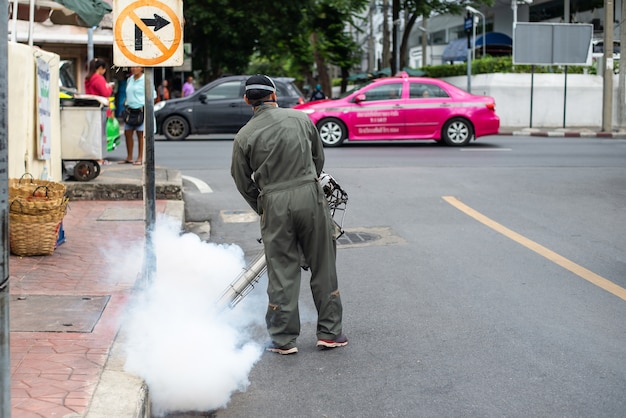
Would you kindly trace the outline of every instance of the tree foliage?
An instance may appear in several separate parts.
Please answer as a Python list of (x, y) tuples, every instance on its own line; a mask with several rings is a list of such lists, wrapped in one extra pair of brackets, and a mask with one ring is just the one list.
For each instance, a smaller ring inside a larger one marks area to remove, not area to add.
[(314, 11), (311, 24), (312, 38), (312, 45), (315, 55), (315, 61), (321, 85), (326, 94), (330, 96), (331, 84), (330, 78), (325, 70), (328, 64), (335, 65), (341, 69), (341, 73), (343, 81), (342, 90), (346, 87), (349, 71), (360, 59), (360, 50), (350, 30), (361, 31), (354, 23), (358, 15), (369, 4), (369, 0), (317, 0), (314, 4)]
[(205, 81), (230, 73), (244, 73), (251, 69), (275, 75), (289, 75), (313, 81), (314, 63), (324, 68), (331, 63), (347, 70), (355, 63), (358, 58), (355, 54), (357, 48), (349, 32), (354, 16), (368, 4), (369, 0), (302, 0), (295, 2), (270, 2), (258, 0), (185, 0), (185, 37), (192, 42), (194, 69), (201, 71)]
[(495, 0), (477, 0), (473, 1), (459, 0), (452, 1), (444, 0), (402, 0), (400, 6), (407, 16), (399, 50), (400, 58), (400, 68), (407, 66), (407, 58), (408, 42), (410, 34), (418, 18), (422, 16), (429, 16), (432, 14), (452, 14), (461, 15), (466, 5), (474, 5), (475, 8), (481, 5), (486, 5), (490, 6), (494, 4)]

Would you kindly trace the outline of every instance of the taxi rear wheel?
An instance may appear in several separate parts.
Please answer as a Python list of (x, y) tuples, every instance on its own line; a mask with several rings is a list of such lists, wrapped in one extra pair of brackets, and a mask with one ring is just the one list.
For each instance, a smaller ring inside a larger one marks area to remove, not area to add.
[(343, 122), (337, 119), (324, 119), (317, 124), (317, 126), (320, 136), (322, 142), (325, 147), (338, 147), (344, 142), (347, 137), (347, 130)]
[(472, 124), (467, 119), (461, 118), (453, 118), (444, 125), (442, 133), (442, 138), (446, 145), (451, 146), (463, 146), (468, 144), (474, 135)]

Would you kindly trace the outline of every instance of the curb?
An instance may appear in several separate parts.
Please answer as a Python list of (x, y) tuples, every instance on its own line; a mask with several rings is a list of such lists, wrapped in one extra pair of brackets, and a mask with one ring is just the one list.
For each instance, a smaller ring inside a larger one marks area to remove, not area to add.
[[(151, 406), (148, 386), (142, 379), (125, 371), (124, 366), (126, 358), (123, 347), (126, 336), (123, 324), (115, 338), (91, 400), (86, 410), (84, 417), (89, 418), (151, 418)], [(76, 200), (108, 200), (112, 197), (120, 194), (118, 190), (141, 190), (141, 194), (137, 194), (141, 200), (143, 191), (141, 185), (118, 183), (112, 184), (96, 184), (92, 185), (85, 183), (78, 184), (66, 183), (69, 195), (71, 189)], [(172, 170), (166, 170), (167, 181), (157, 181), (157, 197), (160, 189), (163, 196), (163, 190), (169, 190), (176, 196), (180, 195), (179, 199), (161, 197), (157, 199), (167, 199), (164, 214), (177, 220), (180, 224), (181, 232), (185, 227), (185, 206), (182, 197), (182, 178), (179, 171)]]
[[(143, 180), (139, 167), (135, 173), (112, 166), (107, 166), (101, 176), (87, 182), (71, 181), (64, 181), (67, 196), (72, 200), (143, 200)], [(156, 200), (183, 200), (183, 186), (181, 171), (162, 168), (156, 168), (155, 173)]]
[[(151, 418), (151, 412), (149, 390), (143, 379), (124, 371), (125, 355), (123, 348), (125, 339), (125, 331), (122, 325), (115, 338), (110, 352), (90, 403), (84, 416), (86, 418)], [(166, 203), (165, 214), (179, 221), (181, 230), (184, 228), (184, 201), (168, 200)]]
[(569, 131), (556, 129), (548, 131), (536, 129), (536, 130), (532, 129), (520, 130), (503, 130), (498, 132), (498, 135), (507, 136), (522, 136), (545, 137), (555, 137), (578, 138), (605, 138), (626, 139), (626, 132), (621, 131), (615, 132), (600, 132), (587, 130), (575, 131)]
[(122, 330), (117, 335), (90, 404), (85, 414), (85, 418), (108, 418), (112, 417), (121, 418), (150, 418), (151, 414), (148, 387), (140, 378), (124, 371), (125, 356), (122, 348), (124, 339)]

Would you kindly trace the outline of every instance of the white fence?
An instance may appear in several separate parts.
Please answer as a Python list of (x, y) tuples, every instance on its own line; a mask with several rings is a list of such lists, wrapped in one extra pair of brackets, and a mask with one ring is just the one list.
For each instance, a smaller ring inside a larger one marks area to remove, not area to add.
[[(600, 128), (602, 124), (603, 78), (595, 75), (568, 74), (566, 79), (564, 74), (535, 74), (533, 78), (532, 105), (532, 127), (539, 128)], [(501, 119), (501, 127), (531, 127), (531, 74), (512, 74), (496, 73), (471, 76), (471, 89), (473, 94), (493, 96), (496, 102), (496, 112)], [(613, 127), (618, 127), (618, 76), (614, 76), (613, 85)], [(463, 89), (467, 89), (467, 76), (445, 78), (446, 81)], [(567, 91), (564, 90), (567, 82)]]

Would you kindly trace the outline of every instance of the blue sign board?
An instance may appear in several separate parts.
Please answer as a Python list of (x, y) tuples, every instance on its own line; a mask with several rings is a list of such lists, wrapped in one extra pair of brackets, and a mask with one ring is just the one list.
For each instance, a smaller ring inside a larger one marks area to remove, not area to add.
[(465, 31), (470, 31), (473, 27), (473, 17), (468, 17), (470, 18), (465, 18), (464, 23), (464, 27)]

